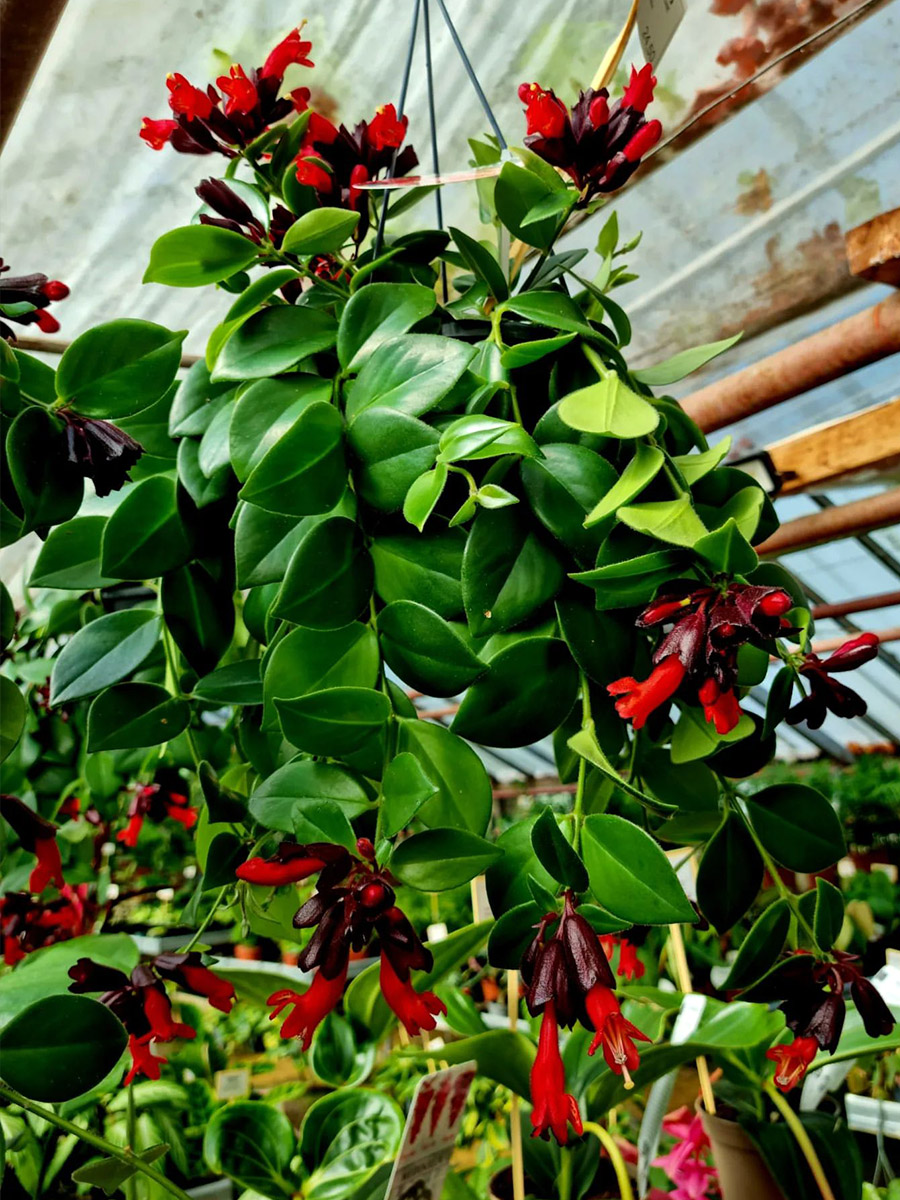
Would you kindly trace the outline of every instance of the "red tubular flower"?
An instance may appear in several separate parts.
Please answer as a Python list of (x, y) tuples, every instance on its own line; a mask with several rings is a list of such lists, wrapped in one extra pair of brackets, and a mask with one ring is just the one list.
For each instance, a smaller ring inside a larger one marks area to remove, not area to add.
[(311, 94), (310, 89), (305, 87), (293, 89), (288, 95), (296, 112), (300, 114), (307, 111)]
[(686, 671), (678, 656), (673, 654), (667, 657), (655, 667), (650, 676), (645, 681), (638, 681), (631, 677), (624, 677), (608, 685), (606, 691), (613, 696), (623, 696), (615, 705), (616, 711), (621, 717), (632, 720), (634, 729), (642, 728), (650, 714), (673, 696), (684, 679)]
[(40, 330), (45, 333), (50, 334), (58, 332), (60, 328), (58, 320), (49, 313), (45, 308), (37, 312), (35, 322)]
[(395, 971), (386, 954), (382, 953), (380, 971), (380, 987), (385, 1000), (403, 1024), (410, 1036), (415, 1036), (424, 1030), (433, 1030), (436, 1025), (436, 1015), (446, 1013), (446, 1006), (432, 991), (416, 992), (410, 979), (403, 980)]
[(698, 690), (698, 696), (703, 707), (706, 721), (714, 724), (717, 734), (726, 734), (736, 727), (742, 714), (735, 692), (731, 689), (722, 690), (715, 679), (707, 679)]
[(829, 710), (839, 717), (848, 718), (862, 716), (867, 712), (867, 704), (860, 695), (845, 685), (831, 678), (832, 674), (855, 669), (877, 657), (879, 640), (876, 634), (864, 633), (842, 645), (823, 661), (813, 652), (806, 655), (799, 670), (810, 686), (809, 694), (792, 707), (787, 716), (788, 724), (795, 725), (804, 720), (811, 730), (821, 727)]
[(178, 125), (177, 121), (170, 119), (152, 119), (144, 116), (139, 134), (140, 138), (146, 142), (151, 149), (159, 151), (169, 142)]
[(632, 1039), (652, 1040), (624, 1018), (614, 993), (609, 989), (599, 985), (588, 993), (584, 1004), (596, 1031), (588, 1052), (591, 1056), (602, 1043), (604, 1058), (611, 1071), (624, 1077), (626, 1089), (631, 1089), (634, 1085), (630, 1074), (639, 1067), (639, 1055)]
[(369, 180), (369, 173), (365, 165), (359, 164), (351, 170), (348, 203), (350, 208), (357, 211), (366, 204), (366, 193), (360, 189), (358, 185)]
[(229, 1013), (235, 1001), (235, 989), (232, 983), (218, 976), (206, 967), (187, 965), (182, 968), (185, 987), (194, 994), (205, 996), (213, 1007), (225, 1013)]
[[(165, 806), (166, 816), (180, 823), (187, 829), (191, 829), (197, 822), (199, 815), (199, 810), (195, 807), (188, 806), (186, 797), (178, 797), (173, 795)], [(184, 803), (177, 803), (180, 799)]]
[(23, 960), (27, 956), (25, 951), (21, 947), (16, 936), (6, 935), (4, 938), (4, 964), (11, 967)]
[(793, 600), (789, 594), (779, 589), (763, 597), (758, 608), (768, 617), (781, 617), (793, 607)]
[(162, 1041), (169, 1041), (179, 1038), (190, 1040), (196, 1036), (196, 1031), (188, 1025), (173, 1020), (170, 1002), (161, 985), (145, 987), (143, 991), (143, 1004), (144, 1012), (154, 1037)]
[(123, 1081), (123, 1086), (129, 1086), (136, 1076), (141, 1074), (152, 1080), (159, 1080), (161, 1071), (161, 1065), (166, 1064), (168, 1060), (162, 1057), (155, 1057), (152, 1053), (151, 1045), (153, 1038), (152, 1033), (139, 1038), (132, 1035), (129, 1038), (128, 1048), (132, 1058), (132, 1066)]
[(554, 1003), (549, 1001), (543, 1011), (537, 1055), (530, 1076), (532, 1107), (531, 1121), (533, 1126), (533, 1137), (546, 1137), (551, 1131), (560, 1145), (565, 1145), (568, 1140), (568, 1125), (571, 1124), (578, 1137), (583, 1133), (582, 1119), (575, 1098), (565, 1092), (565, 1074), (558, 1043), (558, 1030)]
[(395, 149), (401, 145), (405, 137), (408, 125), (408, 119), (405, 115), (398, 117), (394, 104), (390, 103), (378, 108), (375, 115), (367, 125), (366, 134), (366, 139), (375, 151), (380, 151), (386, 148)]
[(779, 1045), (766, 1050), (766, 1058), (776, 1063), (774, 1082), (779, 1090), (786, 1093), (802, 1081), (809, 1066), (820, 1048), (815, 1037), (796, 1037), (790, 1044)]
[(569, 121), (569, 115), (565, 104), (556, 97), (552, 90), (545, 90), (537, 83), (522, 83), (518, 90), (519, 99), (525, 104), (526, 135), (538, 135), (545, 139), (555, 139), (563, 137)]
[(66, 284), (58, 280), (50, 280), (40, 288), (42, 292), (51, 302), (60, 301), (66, 298), (70, 293), (70, 289)]
[(332, 176), (326, 168), (325, 160), (318, 155), (301, 152), (296, 159), (296, 177), (299, 183), (311, 187), (320, 192), (327, 192), (331, 190), (332, 182)]
[(173, 112), (184, 116), (190, 121), (196, 119), (205, 120), (210, 117), (213, 109), (213, 102), (205, 91), (190, 84), (188, 80), (180, 73), (174, 73), (167, 76), (166, 85), (169, 91), (169, 104)]
[(283, 1022), (281, 1033), (282, 1038), (301, 1037), (303, 1050), (308, 1050), (315, 1030), (320, 1023), (336, 1006), (342, 995), (347, 972), (346, 963), (342, 970), (332, 979), (328, 979), (321, 970), (317, 971), (310, 987), (302, 994), (289, 989), (284, 989), (273, 994), (267, 999), (267, 1005), (274, 1007), (269, 1020), (275, 1020), (287, 1006), (294, 1005), (294, 1010)]
[(630, 981), (641, 978), (645, 972), (645, 967), (637, 955), (636, 947), (630, 942), (625, 939), (618, 939), (619, 957), (616, 975)]
[(623, 107), (629, 107), (643, 113), (653, 98), (653, 92), (657, 81), (653, 73), (652, 64), (648, 63), (638, 71), (632, 66), (630, 81), (625, 90), (622, 101)]
[(62, 869), (60, 853), (55, 837), (48, 838), (36, 838), (34, 844), (34, 851), (37, 857), (37, 862), (30, 875), (29, 882), (29, 891), (35, 894), (41, 894), (51, 881), (56, 887), (61, 889), (65, 883), (62, 873)]
[(131, 848), (135, 848), (143, 825), (144, 819), (142, 815), (135, 815), (130, 818), (125, 829), (119, 831), (116, 835), (116, 840)]
[(658, 141), (662, 132), (662, 126), (660, 120), (652, 120), (641, 126), (638, 130), (626, 144), (623, 151), (626, 160), (631, 163), (638, 163), (644, 156)]
[(217, 82), (220, 89), (228, 98), (225, 107), (225, 115), (230, 117), (236, 113), (244, 114), (248, 113), (257, 106), (259, 97), (255, 86), (246, 76), (244, 69), (240, 64), (235, 64), (230, 67), (229, 75), (218, 77)]
[(294, 64), (310, 68), (315, 65), (308, 57), (313, 42), (301, 40), (302, 25), (293, 30), (279, 43), (275, 46), (266, 59), (259, 73), (261, 78), (274, 77), (281, 81), (288, 66)]
[(607, 95), (599, 94), (591, 101), (589, 108), (589, 118), (591, 123), (596, 130), (607, 124), (609, 117), (609, 107)]
[(253, 857), (237, 868), (236, 875), (239, 879), (259, 885), (276, 887), (301, 881), (322, 870), (325, 865), (324, 860), (313, 857), (300, 857), (288, 859), (283, 861), (277, 857), (268, 860), (260, 857)]

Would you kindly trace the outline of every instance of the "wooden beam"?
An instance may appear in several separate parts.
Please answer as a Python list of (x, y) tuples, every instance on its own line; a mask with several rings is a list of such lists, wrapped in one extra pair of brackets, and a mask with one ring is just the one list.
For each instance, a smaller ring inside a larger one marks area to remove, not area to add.
[(843, 505), (826, 508), (812, 514), (788, 521), (755, 549), (761, 557), (771, 558), (779, 555), (872, 531), (900, 522), (900, 486), (875, 496)]
[(870, 280), (900, 287), (900, 207), (880, 215), (849, 231), (844, 237), (849, 268), (853, 275)]
[(779, 495), (806, 491), (862, 473), (871, 474), (887, 471), (900, 465), (900, 397), (885, 404), (874, 406), (861, 412), (827, 422), (773, 444), (766, 449), (783, 480)]
[[(814, 640), (809, 647), (814, 653), (819, 654), (829, 653), (838, 649), (859, 634), (842, 633), (842, 634)], [(900, 627), (893, 627), (879, 631), (872, 631), (881, 644), (900, 640)], [(772, 661), (779, 661), (774, 656)]]
[(843, 617), (851, 614), (900, 605), (900, 590), (865, 597), (831, 604), (825, 603), (815, 604), (811, 610), (811, 614), (814, 619), (822, 619)]
[(711, 432), (745, 417), (767, 409), (900, 350), (900, 296), (899, 292), (869, 309), (843, 320), (693, 394), (682, 401), (682, 406), (705, 432)]
[(65, 7), (66, 0), (0, 0), (0, 148), (4, 144)]

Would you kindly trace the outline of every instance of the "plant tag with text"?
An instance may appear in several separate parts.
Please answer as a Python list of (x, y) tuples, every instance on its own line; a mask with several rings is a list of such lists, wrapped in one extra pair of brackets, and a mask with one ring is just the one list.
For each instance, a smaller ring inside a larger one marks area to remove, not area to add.
[(685, 14), (684, 0), (640, 0), (637, 22), (641, 46), (645, 60), (657, 66), (682, 20)]
[(409, 1112), (400, 1147), (384, 1200), (437, 1199), (441, 1194), (470, 1087), (476, 1073), (477, 1062), (469, 1061), (428, 1075), (418, 1083)]

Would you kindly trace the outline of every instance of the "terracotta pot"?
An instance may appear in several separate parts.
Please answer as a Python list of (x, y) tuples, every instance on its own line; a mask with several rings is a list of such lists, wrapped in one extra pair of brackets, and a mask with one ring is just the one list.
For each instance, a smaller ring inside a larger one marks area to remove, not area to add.
[(300, 952), (298, 949), (297, 951), (286, 951), (282, 952), (281, 959), (282, 964), (292, 967), (297, 967), (299, 962)]
[(262, 948), (258, 946), (245, 943), (237, 943), (234, 947), (234, 958), (246, 961), (262, 961)]
[(700, 1114), (704, 1129), (712, 1145), (714, 1162), (717, 1169), (723, 1200), (783, 1200), (783, 1196), (757, 1149), (743, 1129), (734, 1121), (724, 1119), (701, 1110)]

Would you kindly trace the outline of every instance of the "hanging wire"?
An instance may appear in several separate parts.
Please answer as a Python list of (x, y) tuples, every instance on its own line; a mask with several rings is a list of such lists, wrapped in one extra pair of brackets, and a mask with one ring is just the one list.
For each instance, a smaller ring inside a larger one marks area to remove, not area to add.
[[(430, 27), (429, 0), (422, 0), (425, 42), (425, 59), (433, 173), (439, 175), (440, 171), (435, 101)], [(447, 263), (441, 258), (441, 275), (442, 301), (446, 305), (448, 298)], [(439, 230), (444, 228), (441, 191), (439, 186), (435, 192), (436, 217)]]
[(486, 117), (503, 151), (508, 150), (508, 145), (503, 135), (455, 28), (447, 10), (444, 0), (436, 0), (455, 46), (484, 111)]
[[(406, 57), (398, 101), (397, 111), (398, 119), (403, 118), (405, 106), (418, 25), (419, 12), (421, 0), (415, 0)], [(383, 195), (382, 204), (373, 249), (373, 259), (378, 258), (382, 250), (385, 223), (387, 218), (388, 202), (390, 193), (386, 189)], [(400, 147), (394, 149), (391, 165), (390, 175), (394, 174)]]

